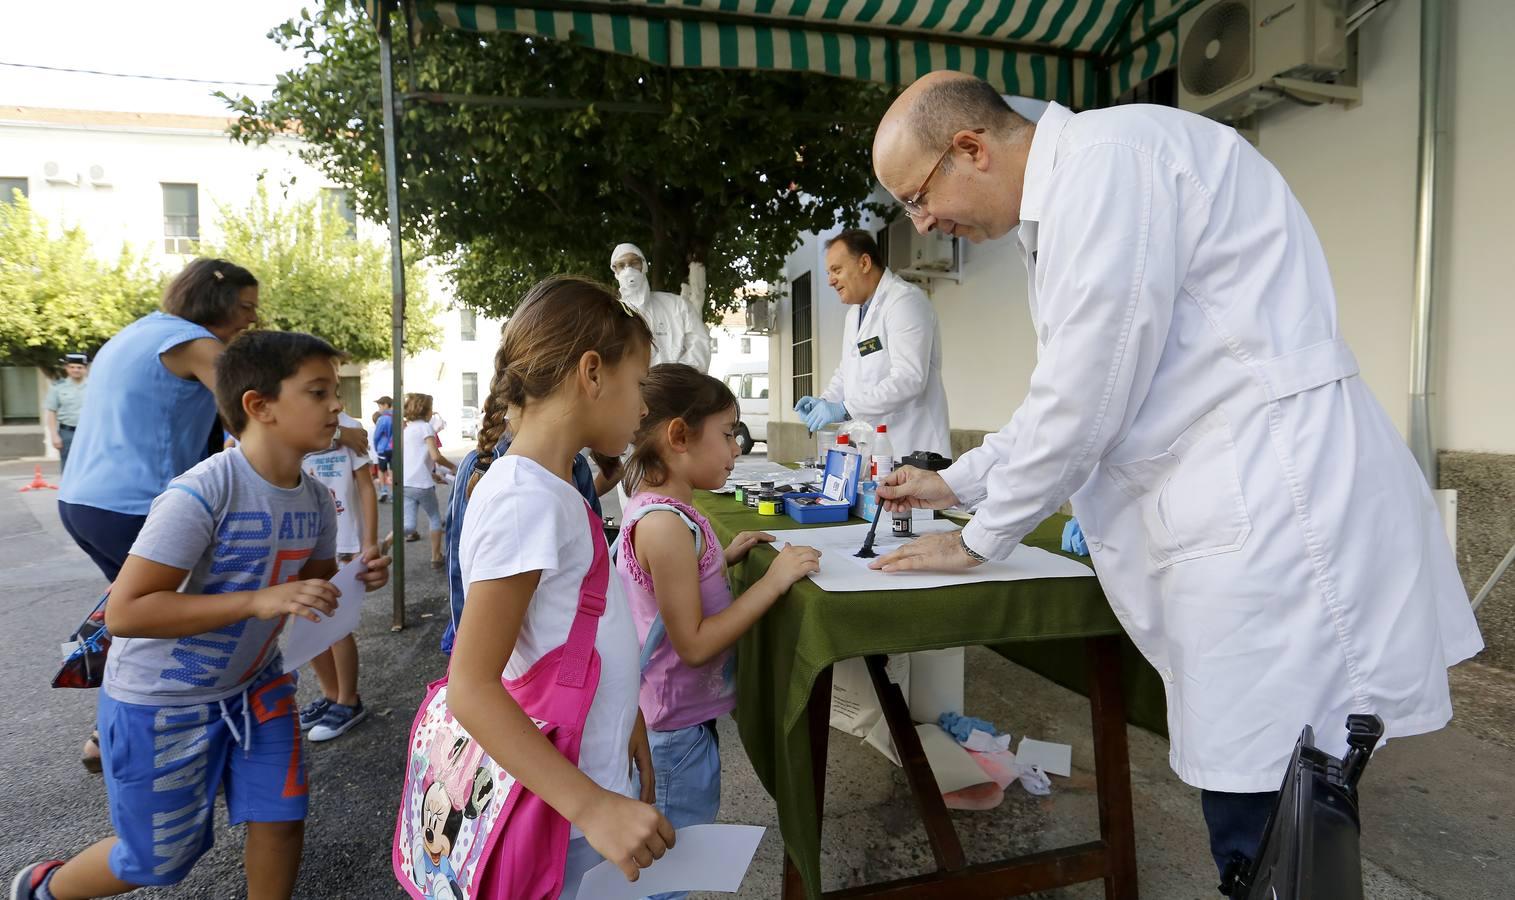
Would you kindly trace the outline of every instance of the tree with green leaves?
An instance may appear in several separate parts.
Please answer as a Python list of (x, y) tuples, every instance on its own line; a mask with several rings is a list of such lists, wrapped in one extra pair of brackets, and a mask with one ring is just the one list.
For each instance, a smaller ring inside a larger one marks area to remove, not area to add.
[[(201, 243), (200, 254), (228, 259), (250, 270), (259, 281), (259, 316), (262, 327), (308, 332), (320, 336), (358, 363), (391, 356), (391, 283), (388, 246), (358, 237), (335, 206), (321, 201), (271, 197), (267, 184), (260, 184), (255, 195), (244, 208), (219, 207), (215, 239)], [(407, 266), (406, 351), (411, 353), (435, 347), (441, 334), (436, 322), (440, 309), (427, 293), (421, 268), (413, 264)]]
[(54, 234), (47, 223), (18, 192), (9, 202), (0, 202), (0, 364), (11, 366), (36, 366), (57, 370), (61, 355), (71, 352), (93, 353), (123, 327), (155, 308), (161, 295), (162, 279), (148, 268), (144, 257), (126, 246), (111, 264), (96, 258), (87, 235), (77, 225)]
[[(661, 69), (639, 60), (521, 35), (427, 32), (418, 42), (394, 41), (400, 90), (528, 98), (534, 105), (496, 106), (407, 102), (399, 122), (405, 237), (455, 262), (453, 273), (459, 300), (491, 315), (507, 315), (529, 284), (552, 273), (577, 272), (608, 279), (609, 252), (619, 241), (637, 242), (651, 255), (653, 285), (676, 291), (692, 262), (708, 267), (707, 320), (736, 305), (738, 289), (748, 281), (774, 278), (803, 233), (857, 222), (874, 182), (868, 157), (871, 127), (890, 95), (879, 85), (794, 73)], [(227, 97), (239, 117), (232, 134), (248, 142), (295, 129), (310, 146), (305, 158), (354, 192), (359, 208), (372, 218), (385, 218), (378, 43), (372, 20), (342, 0), (326, 0), (325, 4), (277, 27), (269, 35), (283, 47), (306, 51), (307, 65), (281, 76), (269, 102)], [(582, 107), (540, 109), (542, 101), (599, 101)], [(640, 111), (610, 111), (610, 103), (635, 105)]]

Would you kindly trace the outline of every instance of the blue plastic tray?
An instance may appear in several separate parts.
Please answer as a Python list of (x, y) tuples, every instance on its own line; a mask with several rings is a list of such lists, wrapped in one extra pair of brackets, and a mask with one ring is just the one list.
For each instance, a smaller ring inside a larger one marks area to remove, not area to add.
[[(822, 478), (823, 492), (797, 492), (784, 495), (785, 512), (792, 519), (801, 524), (833, 523), (846, 521), (851, 515), (856, 498), (863, 462), (860, 454), (831, 448), (828, 452)], [(795, 500), (827, 497), (823, 490), (833, 477), (841, 479), (837, 493), (830, 498), (840, 501), (834, 505), (816, 506), (796, 504)]]

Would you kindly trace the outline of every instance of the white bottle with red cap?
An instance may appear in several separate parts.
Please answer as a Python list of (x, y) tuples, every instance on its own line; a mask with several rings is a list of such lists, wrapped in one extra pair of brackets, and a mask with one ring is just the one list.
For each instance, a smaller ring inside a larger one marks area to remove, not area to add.
[[(895, 461), (893, 457), (891, 443), (887, 433), (887, 425), (881, 424), (877, 427), (871, 451), (872, 480), (879, 484), (895, 469)], [(913, 535), (912, 524), (912, 513), (908, 510), (891, 513), (893, 535), (899, 536), (909, 536)]]
[(887, 425), (881, 424), (877, 426), (871, 450), (871, 465), (870, 480), (878, 482), (891, 473), (894, 467), (892, 448), (887, 432)]

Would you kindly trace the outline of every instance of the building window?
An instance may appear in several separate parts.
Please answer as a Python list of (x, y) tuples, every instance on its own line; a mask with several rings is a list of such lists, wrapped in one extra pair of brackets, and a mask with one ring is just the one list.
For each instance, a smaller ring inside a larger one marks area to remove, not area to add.
[(0, 424), (35, 424), (41, 422), (38, 369), (28, 367), (0, 367)]
[(791, 289), (792, 315), (792, 332), (793, 394), (792, 400), (813, 394), (813, 350), (812, 275), (808, 272), (794, 279)]
[(9, 203), (14, 202), (14, 191), (18, 191), (22, 197), (29, 197), (29, 182), (27, 178), (0, 177), (0, 202)]
[(340, 375), (339, 396), (347, 413), (355, 418), (362, 419), (361, 386), (361, 377), (354, 375)]
[(477, 319), (476, 312), (471, 309), (462, 309), (460, 312), (460, 338), (464, 341), (476, 341)]
[(199, 239), (198, 186), (194, 184), (181, 184), (163, 183), (164, 241), (164, 252), (172, 254), (192, 254)]
[(347, 237), (356, 237), (356, 213), (351, 201), (351, 194), (347, 189), (325, 188), (322, 192), (322, 199), (327, 208), (333, 209), (338, 212), (347, 224)]
[(751, 339), (748, 337), (742, 337), (740, 340), (740, 351), (743, 355), (752, 353), (751, 344)]
[(465, 372), (461, 374), (462, 384), (462, 406), (478, 408), (478, 374), (474, 372)]

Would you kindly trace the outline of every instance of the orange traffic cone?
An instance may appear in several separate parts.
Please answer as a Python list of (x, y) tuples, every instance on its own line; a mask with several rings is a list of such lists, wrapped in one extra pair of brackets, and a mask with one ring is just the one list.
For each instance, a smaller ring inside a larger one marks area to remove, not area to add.
[(44, 489), (58, 489), (57, 485), (47, 482), (42, 474), (40, 464), (35, 466), (33, 479), (30, 484), (24, 486), (18, 489), (21, 492)]

